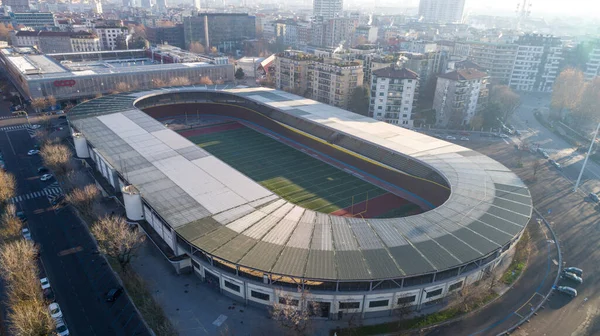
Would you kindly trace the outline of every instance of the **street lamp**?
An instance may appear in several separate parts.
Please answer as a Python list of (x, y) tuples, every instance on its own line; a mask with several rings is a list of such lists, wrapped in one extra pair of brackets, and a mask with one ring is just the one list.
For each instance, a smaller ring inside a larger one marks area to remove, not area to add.
[(587, 153), (581, 170), (580, 172), (574, 188), (573, 191), (577, 191), (580, 182), (586, 165), (594, 144), (596, 140), (597, 135), (600, 128), (600, 123), (599, 123), (594, 133), (594, 135)]

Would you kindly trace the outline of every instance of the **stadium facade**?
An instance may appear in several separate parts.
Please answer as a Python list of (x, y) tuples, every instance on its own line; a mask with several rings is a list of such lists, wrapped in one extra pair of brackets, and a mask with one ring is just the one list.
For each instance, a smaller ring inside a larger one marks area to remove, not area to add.
[[(90, 158), (98, 170), (116, 190), (122, 190), (128, 217), (137, 220), (158, 245), (168, 246), (171, 262), (177, 269), (190, 268), (202, 279), (225, 294), (250, 304), (270, 305), (274, 301), (303, 306), (301, 289), (310, 291), (305, 300), (319, 303), (321, 317), (342, 318), (345, 314), (380, 315), (406, 305), (419, 309), (436, 303), (449, 294), (480, 279), (509, 255), (532, 216), (532, 204), (528, 189), (512, 171), (488, 157), (467, 148), (284, 92), (263, 88), (231, 88), (223, 86), (189, 87), (126, 93), (103, 97), (79, 105), (68, 113), (78, 157)], [(286, 201), (168, 128), (158, 120), (189, 114), (219, 115), (263, 127), (273, 137), (284, 137), (296, 141), (378, 178), (398, 194), (428, 211), (412, 216), (386, 219), (334, 216), (305, 209)], [(297, 300), (281, 299), (294, 296)]]

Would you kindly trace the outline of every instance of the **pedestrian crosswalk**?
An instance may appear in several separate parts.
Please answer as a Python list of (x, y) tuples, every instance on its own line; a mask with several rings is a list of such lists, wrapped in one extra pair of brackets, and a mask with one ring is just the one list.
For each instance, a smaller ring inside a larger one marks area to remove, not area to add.
[(28, 129), (30, 128), (29, 125), (22, 124), (24, 125), (18, 125), (8, 126), (0, 128), (0, 131), (10, 131), (24, 129)]
[(16, 203), (36, 198), (45, 196), (47, 197), (53, 195), (58, 195), (62, 194), (62, 190), (58, 185), (54, 187), (48, 186), (50, 187), (45, 188), (41, 191), (37, 191), (29, 193), (24, 195), (20, 195), (12, 198), (9, 202), (12, 203)]
[(6, 119), (19, 118), (22, 116), (16, 116), (10, 115), (12, 116), (0, 116), (0, 120)]

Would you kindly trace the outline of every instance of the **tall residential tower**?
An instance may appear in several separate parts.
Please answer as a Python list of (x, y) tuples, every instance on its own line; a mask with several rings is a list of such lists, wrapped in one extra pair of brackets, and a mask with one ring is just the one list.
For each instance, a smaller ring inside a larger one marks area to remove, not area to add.
[(419, 15), (424, 22), (451, 23), (458, 23), (462, 22), (463, 15), (465, 4), (465, 0), (420, 0), (419, 7)]
[(343, 0), (313, 0), (313, 17), (321, 17), (324, 19), (329, 19), (343, 16), (342, 15), (343, 9)]

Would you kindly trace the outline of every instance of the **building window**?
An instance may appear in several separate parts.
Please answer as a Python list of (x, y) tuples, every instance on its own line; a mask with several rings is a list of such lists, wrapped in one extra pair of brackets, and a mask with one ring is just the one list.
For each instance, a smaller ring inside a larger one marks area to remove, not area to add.
[(389, 303), (389, 299), (385, 299), (387, 300), (383, 300), (371, 301), (369, 303), (369, 308), (384, 307), (388, 306)]
[(452, 290), (460, 289), (462, 286), (463, 282), (461, 281), (459, 282), (454, 284), (449, 287), (449, 291), (454, 291)]
[(403, 118), (407, 118), (407, 114), (403, 114)]
[(252, 290), (251, 291), (251, 297), (262, 300), (267, 301), (268, 301), (270, 300), (270, 296), (271, 295), (260, 292), (259, 292)]
[(379, 95), (380, 96), (384, 96), (384, 92), (380, 92)]
[(240, 286), (229, 281), (225, 280), (224, 279), (224, 283), (225, 287), (226, 287), (234, 291), (239, 293), (240, 291)]
[(442, 288), (435, 290), (431, 292), (427, 292), (426, 294), (426, 298), (429, 298), (437, 296), (442, 294)]
[(359, 309), (360, 307), (360, 302), (339, 302), (339, 309)]
[(408, 80), (408, 83), (412, 83), (412, 80)]
[(414, 296), (410, 296), (399, 298), (398, 297), (397, 304), (399, 305), (403, 305), (413, 303), (416, 299), (416, 295), (412, 295)]
[(299, 300), (297, 299), (291, 299), (283, 297), (279, 297), (279, 303), (282, 304), (293, 306), (298, 306), (299, 304)]
[(378, 106), (378, 109), (381, 110), (382, 110), (382, 106)]

